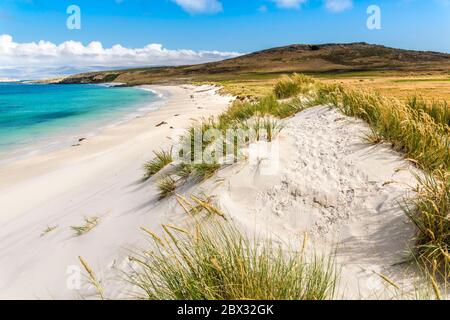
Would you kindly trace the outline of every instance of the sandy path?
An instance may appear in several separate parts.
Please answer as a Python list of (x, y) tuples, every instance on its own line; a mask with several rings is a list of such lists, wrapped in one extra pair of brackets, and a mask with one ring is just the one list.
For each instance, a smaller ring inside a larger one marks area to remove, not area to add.
[[(164, 219), (165, 210), (154, 210), (156, 193), (151, 183), (139, 183), (143, 175), (142, 164), (152, 158), (152, 150), (171, 147), (173, 133), (186, 127), (196, 118), (221, 113), (232, 98), (217, 95), (214, 87), (162, 87), (150, 86), (169, 98), (161, 109), (121, 125), (107, 129), (99, 135), (82, 142), (81, 146), (16, 162), (0, 169), (0, 298), (50, 298), (67, 299), (77, 297), (78, 291), (67, 287), (68, 269), (72, 265), (78, 266), (77, 256), (82, 254), (96, 270), (107, 269), (101, 272), (105, 277), (109, 276), (108, 270), (146, 239), (138, 230), (140, 226), (159, 225)], [(97, 216), (101, 218), (99, 225), (90, 232), (80, 237), (75, 237), (70, 227), (83, 224), (83, 218)], [(41, 237), (41, 233), (49, 226), (58, 226), (55, 230)], [(155, 126), (164, 121), (165, 125)]]

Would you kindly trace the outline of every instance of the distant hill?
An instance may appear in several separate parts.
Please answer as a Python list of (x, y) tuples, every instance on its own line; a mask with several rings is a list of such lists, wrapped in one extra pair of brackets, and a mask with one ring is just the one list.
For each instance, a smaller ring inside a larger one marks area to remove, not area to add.
[(155, 83), (161, 82), (223, 80), (229, 78), (250, 75), (255, 76), (269, 74), (277, 74), (295, 72), (315, 73), (336, 72), (395, 70), (404, 71), (441, 71), (446, 72), (450, 71), (450, 54), (431, 52), (415, 51), (398, 49), (364, 43), (351, 43), (349, 44), (293, 45), (269, 49), (227, 60), (217, 62), (195, 65), (176, 67), (157, 67), (85, 73), (67, 77), (60, 83), (86, 83), (119, 82), (133, 85)]

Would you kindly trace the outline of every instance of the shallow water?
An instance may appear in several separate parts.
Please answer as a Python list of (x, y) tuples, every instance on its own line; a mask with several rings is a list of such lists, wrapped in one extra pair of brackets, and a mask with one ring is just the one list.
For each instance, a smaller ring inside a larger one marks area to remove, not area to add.
[(73, 143), (76, 136), (85, 135), (103, 126), (117, 122), (152, 109), (152, 104), (160, 99), (154, 92), (137, 88), (110, 87), (101, 85), (54, 85), (11, 83), (0, 83), (0, 160), (28, 151), (53, 147), (62, 143)]

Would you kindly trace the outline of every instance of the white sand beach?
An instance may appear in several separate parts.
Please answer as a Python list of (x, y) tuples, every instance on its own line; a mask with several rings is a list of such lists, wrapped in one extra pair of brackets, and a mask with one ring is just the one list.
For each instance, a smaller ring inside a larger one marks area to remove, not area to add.
[[(192, 120), (217, 114), (224, 110), (233, 98), (216, 94), (217, 88), (208, 86), (197, 87), (187, 86), (174, 87), (151, 86), (147, 87), (169, 97), (159, 110), (121, 125), (106, 129), (101, 134), (81, 142), (79, 146), (15, 162), (0, 168), (0, 298), (51, 299), (67, 299), (79, 297), (77, 292), (66, 288), (68, 265), (79, 265), (78, 256), (81, 255), (97, 267), (107, 267), (120, 260), (122, 250), (125, 254), (141, 240), (146, 240), (139, 232), (139, 227), (145, 225), (160, 225), (166, 212), (152, 209), (156, 204), (155, 193), (151, 184), (141, 184), (144, 163), (152, 158), (154, 150), (171, 147), (173, 131), (179, 132), (188, 127)], [(75, 238), (70, 226), (82, 225), (84, 217), (100, 216), (100, 225), (85, 236)], [(40, 236), (48, 226), (58, 226), (55, 230), (44, 236)]]
[[(53, 299), (68, 299), (88, 296), (92, 292), (67, 288), (68, 266), (79, 266), (78, 256), (83, 256), (101, 279), (108, 297), (119, 298), (128, 296), (118, 271), (127, 267), (127, 255), (148, 243), (148, 237), (138, 230), (142, 226), (161, 234), (161, 223), (182, 225), (187, 218), (173, 197), (158, 202), (153, 179), (142, 183), (142, 164), (152, 158), (152, 151), (173, 145), (173, 131), (188, 127), (192, 120), (221, 113), (233, 98), (219, 95), (216, 87), (172, 86), (150, 86), (152, 90), (171, 95), (162, 109), (107, 130), (76, 147), (19, 161), (0, 168), (0, 298)], [(264, 170), (275, 161), (269, 153), (253, 162), (246, 161), (226, 168), (204, 183), (189, 186), (179, 191), (186, 194), (205, 193), (216, 197), (221, 209), (241, 228), (251, 234), (267, 235), (283, 243), (299, 247), (307, 232), (309, 248), (327, 253), (337, 250), (336, 262), (341, 269), (340, 289), (343, 297), (358, 299), (387, 295), (381, 274), (401, 283), (409, 279), (403, 267), (396, 266), (405, 257), (414, 230), (399, 206), (399, 201), (411, 195), (416, 183), (410, 164), (386, 145), (373, 146), (364, 142), (364, 135), (369, 129), (362, 121), (347, 117), (328, 107), (318, 106), (304, 111), (285, 121), (285, 128), (272, 145), (279, 162), (269, 173)], [(100, 217), (98, 227), (77, 238), (70, 227), (83, 224), (84, 217)], [(46, 227), (56, 227), (52, 232), (42, 235)]]

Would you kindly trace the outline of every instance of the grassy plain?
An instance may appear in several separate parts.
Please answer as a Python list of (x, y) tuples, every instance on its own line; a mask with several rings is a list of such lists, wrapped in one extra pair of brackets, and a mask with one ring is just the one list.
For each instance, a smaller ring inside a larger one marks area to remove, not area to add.
[[(322, 81), (322, 82), (340, 84), (345, 87), (357, 89), (369, 89), (377, 91), (384, 96), (397, 98), (404, 101), (412, 96), (421, 96), (428, 101), (437, 100), (443, 100), (450, 101), (450, 73), (444, 72), (430, 72), (426, 73), (418, 72), (376, 71), (371, 72), (366, 72), (331, 73), (313, 74), (309, 75)], [(287, 74), (273, 74), (255, 75), (249, 74), (240, 76), (233, 79), (226, 79), (206, 80), (205, 82), (218, 84), (224, 87), (225, 91), (234, 95), (244, 97), (250, 96), (261, 97), (271, 93), (273, 87), (279, 79)]]

